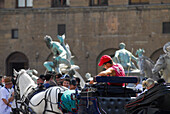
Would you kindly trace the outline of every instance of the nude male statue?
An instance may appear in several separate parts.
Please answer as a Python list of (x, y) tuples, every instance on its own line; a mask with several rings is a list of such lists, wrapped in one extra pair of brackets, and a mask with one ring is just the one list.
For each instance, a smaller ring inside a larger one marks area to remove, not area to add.
[(50, 36), (46, 35), (44, 38), (46, 44), (49, 49), (51, 49), (51, 51), (53, 54), (53, 61), (48, 61), (44, 62), (44, 65), (48, 71), (55, 71), (56, 69), (57, 73), (60, 73), (61, 75), (61, 71), (59, 67), (59, 63), (60, 65), (61, 63), (66, 65), (68, 66), (67, 69), (70, 69), (71, 67), (70, 61), (67, 59), (67, 52), (61, 44), (61, 43), (55, 41), (54, 42)]
[(135, 65), (131, 60), (132, 59), (136, 61), (137, 63), (138, 58), (135, 57), (132, 53), (125, 49), (125, 44), (124, 43), (120, 43), (119, 46), (120, 49), (119, 50), (115, 52), (115, 58), (118, 64), (119, 62), (123, 67), (125, 70), (129, 70), (128, 69), (132, 70), (135, 69), (133, 70), (137, 69)]

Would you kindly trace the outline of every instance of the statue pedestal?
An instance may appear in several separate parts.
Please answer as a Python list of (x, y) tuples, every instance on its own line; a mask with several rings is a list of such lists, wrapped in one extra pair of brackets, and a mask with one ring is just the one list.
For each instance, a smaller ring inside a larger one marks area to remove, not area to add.
[(138, 70), (129, 70), (129, 72), (127, 71), (125, 71), (125, 75), (128, 76), (141, 76), (140, 71), (141, 70), (136, 69)]
[[(140, 70), (136, 69), (138, 70), (131, 70), (128, 72), (129, 71), (125, 71), (125, 76), (137, 76), (141, 78), (142, 80), (142, 77), (140, 73)], [(129, 87), (135, 87), (135, 85), (136, 84), (130, 83), (126, 86)], [(142, 83), (142, 82), (143, 81), (139, 82)]]

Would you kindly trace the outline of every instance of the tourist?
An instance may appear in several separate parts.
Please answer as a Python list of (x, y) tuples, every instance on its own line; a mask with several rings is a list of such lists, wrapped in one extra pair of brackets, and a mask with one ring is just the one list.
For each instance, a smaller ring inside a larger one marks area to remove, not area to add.
[(52, 77), (53, 79), (52, 74), (47, 73), (45, 76), (45, 80), (46, 80), (44, 84), (43, 84), (46, 89), (53, 86), (53, 85), (50, 84), (50, 81), (53, 80)]
[(54, 77), (56, 74), (56, 72), (48, 71), (47, 74), (51, 75), (51, 77), (49, 83), (51, 86), (56, 86), (57, 84), (54, 79), (56, 77)]
[(13, 85), (10, 77), (6, 77), (4, 78), (5, 86), (1, 88), (0, 93), (0, 114), (10, 114), (11, 110), (11, 106), (12, 102), (14, 99), (14, 94), (11, 94), (11, 89)]
[(80, 82), (80, 78), (76, 77), (75, 80), (76, 78), (77, 89), (80, 90), (81, 90)]
[(62, 78), (61, 80), (62, 75), (61, 74), (57, 74), (55, 77), (55, 81), (59, 87), (60, 86), (62, 85)]
[(64, 92), (62, 96), (61, 97), (61, 105), (63, 113), (71, 113), (75, 114), (78, 110), (79, 98), (75, 98), (79, 95), (77, 95), (75, 90), (77, 87), (76, 80), (75, 79), (71, 79), (70, 84), (70, 89)]
[(45, 77), (42, 73), (37, 80), (37, 83), (39, 87), (43, 85), (45, 80)]
[(65, 78), (62, 83), (63, 86), (69, 88), (70, 88), (70, 79), (69, 78)]
[(77, 83), (76, 78), (75, 80), (74, 78), (70, 80), (70, 90), (75, 90), (77, 87)]

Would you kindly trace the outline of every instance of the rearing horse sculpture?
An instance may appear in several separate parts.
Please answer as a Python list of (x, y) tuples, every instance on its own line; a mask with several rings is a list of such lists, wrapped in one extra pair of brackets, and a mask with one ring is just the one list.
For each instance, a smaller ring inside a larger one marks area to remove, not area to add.
[(165, 44), (163, 48), (163, 51), (166, 53), (162, 55), (161, 54), (155, 65), (153, 69), (152, 68), (153, 73), (158, 73), (159, 71), (163, 73), (161, 73), (163, 78), (164, 78), (167, 83), (170, 83), (170, 42), (169, 42)]
[(149, 58), (145, 56), (143, 56), (144, 51), (145, 53), (144, 49), (138, 49), (136, 53), (136, 56), (137, 54), (139, 58), (138, 62), (138, 66), (140, 70), (140, 73), (145, 77), (154, 79), (155, 81), (159, 79), (159, 74), (157, 73), (153, 74), (152, 71), (153, 66), (154, 68), (154, 62)]

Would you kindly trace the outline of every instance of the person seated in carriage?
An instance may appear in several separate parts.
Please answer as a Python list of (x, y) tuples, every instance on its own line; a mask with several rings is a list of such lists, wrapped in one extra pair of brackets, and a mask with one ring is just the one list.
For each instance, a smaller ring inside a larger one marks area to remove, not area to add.
[(143, 93), (154, 87), (157, 83), (153, 80), (153, 79), (149, 78), (147, 80), (142, 82), (143, 89), (144, 88), (146, 89), (141, 93)]
[[(106, 70), (103, 71), (98, 74), (97, 76), (125, 76), (125, 72), (124, 69), (121, 64), (114, 63), (112, 59), (109, 55), (103, 55), (101, 58), (99, 63), (98, 66), (102, 66), (103, 64), (103, 66)], [(121, 83), (109, 83), (108, 81), (108, 85), (111, 85), (122, 86), (125, 84)], [(90, 83), (92, 83), (91, 81)]]
[(79, 99), (78, 90), (76, 89), (77, 87), (76, 79), (72, 78), (74, 79), (71, 79), (70, 84), (70, 89), (65, 91), (61, 97), (61, 104), (60, 102), (62, 112), (65, 113), (70, 113), (74, 114), (77, 113), (78, 109)]

